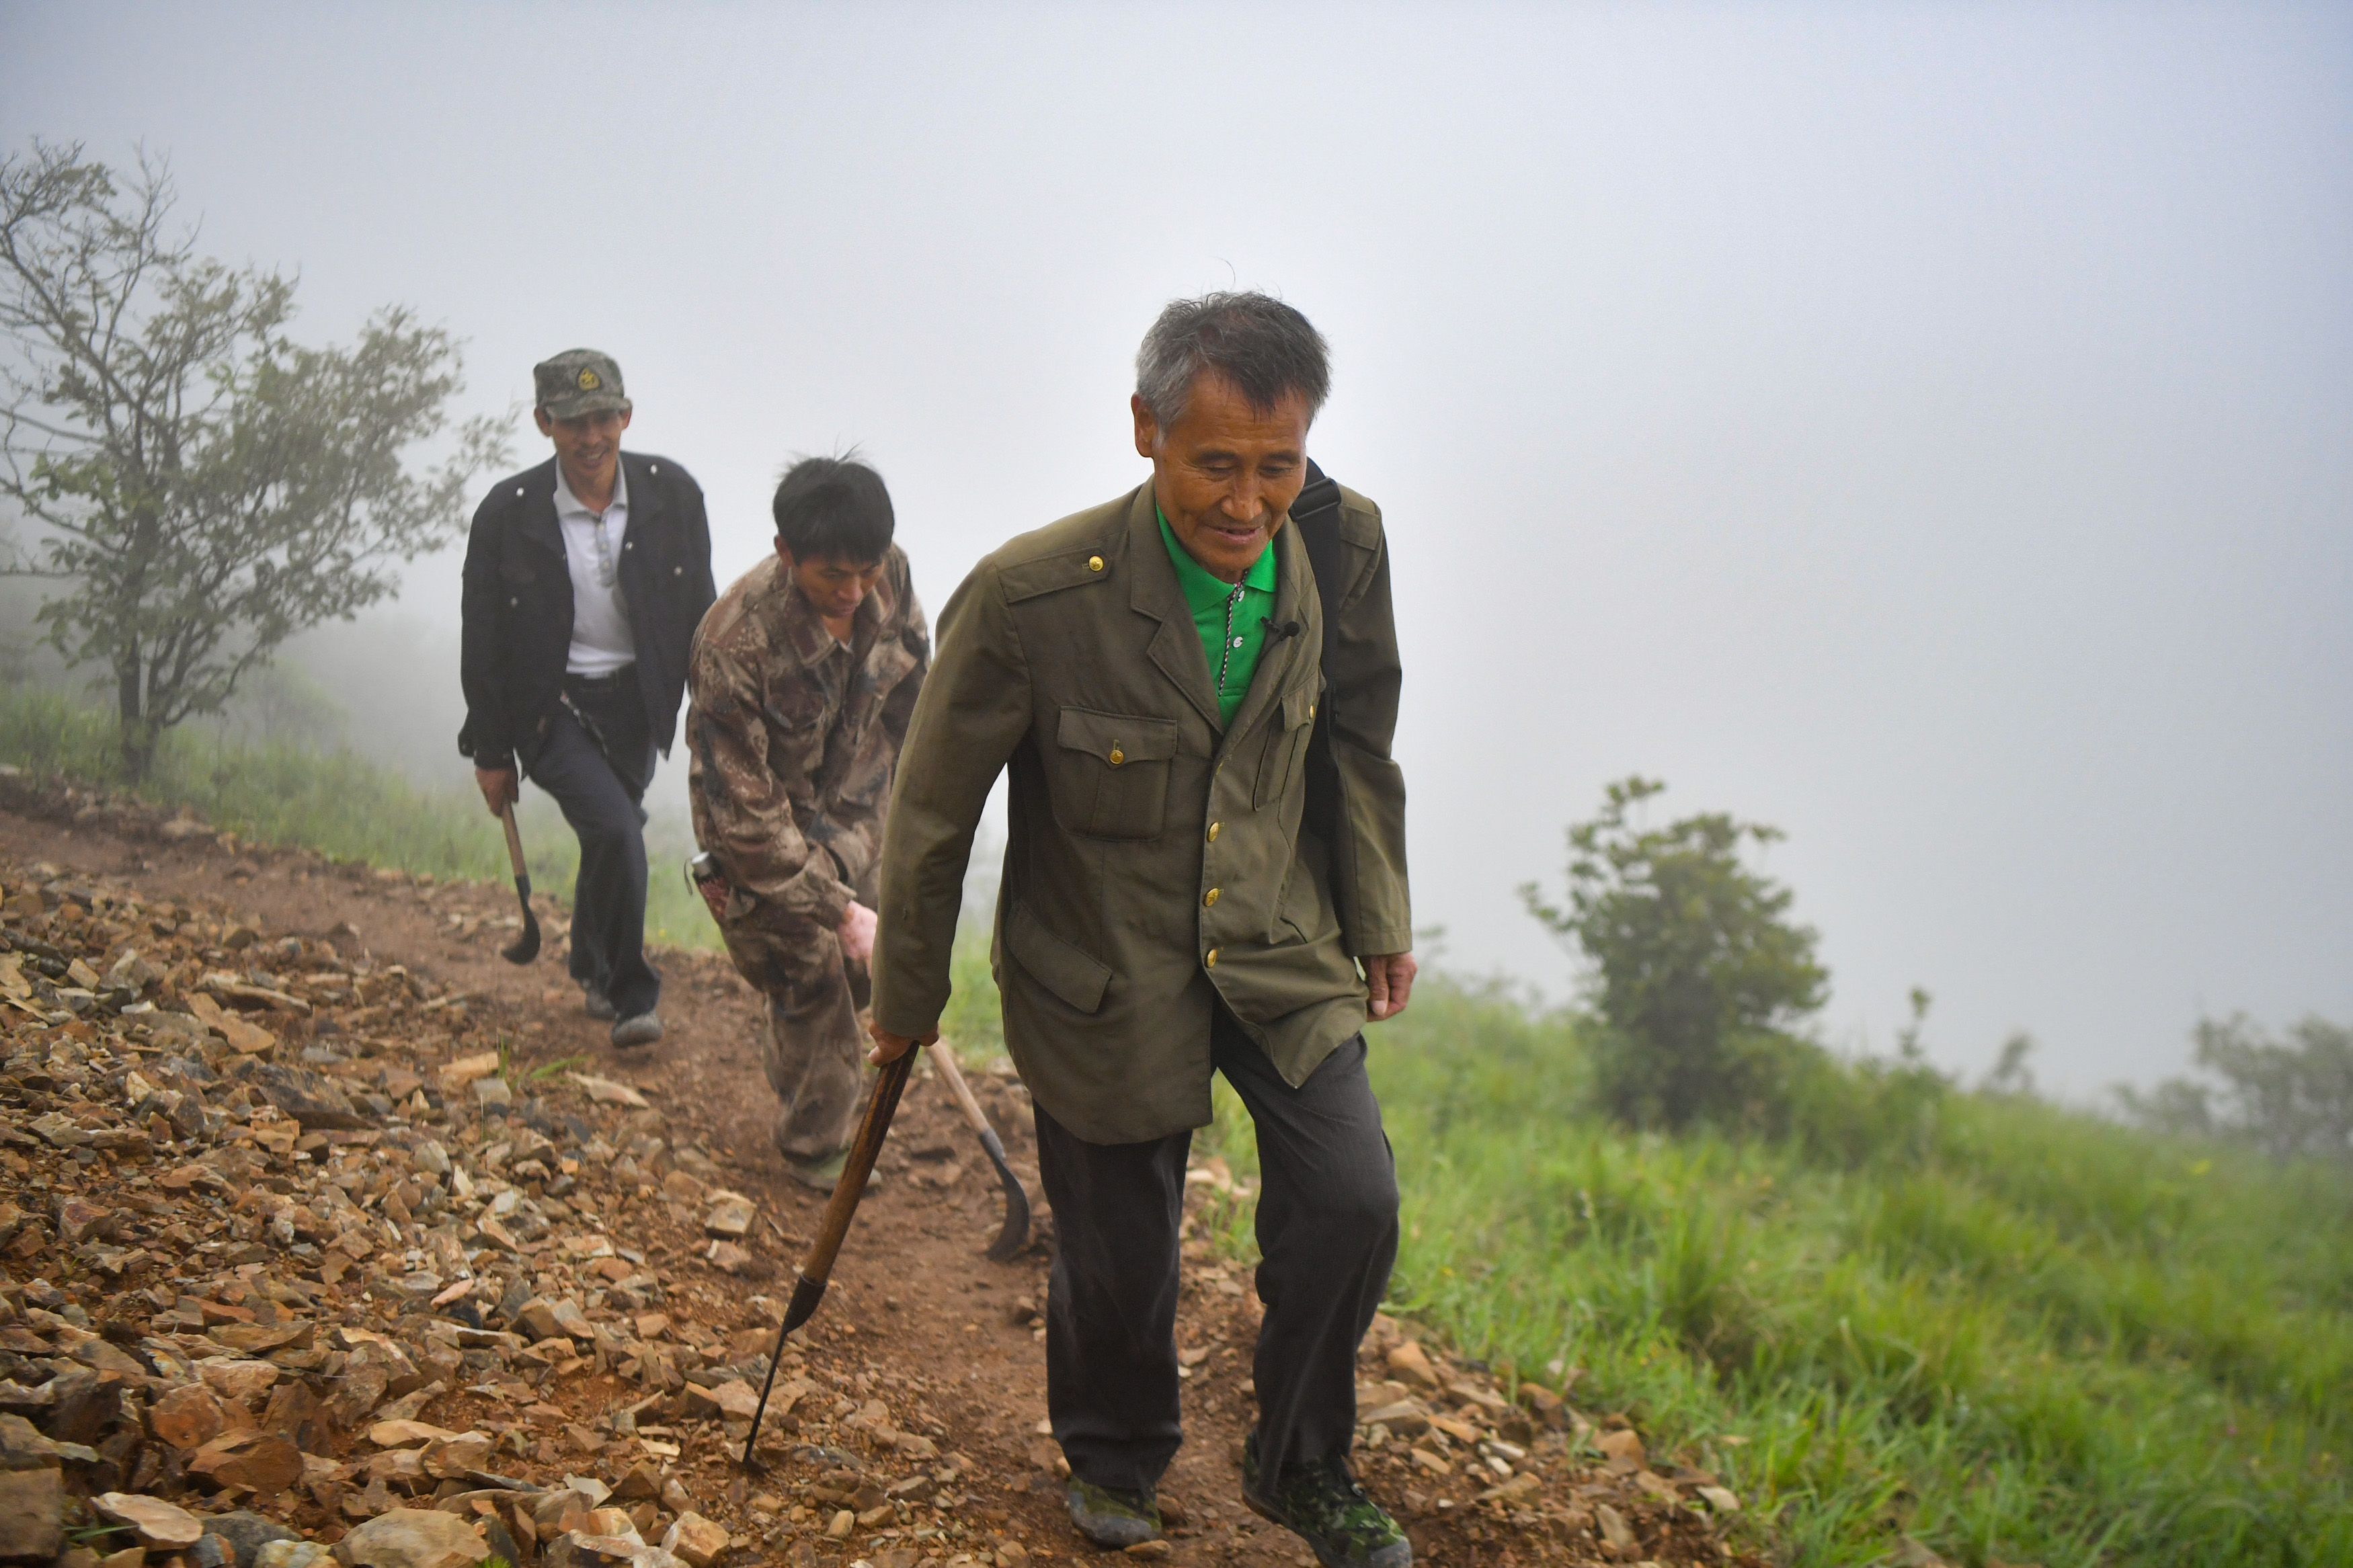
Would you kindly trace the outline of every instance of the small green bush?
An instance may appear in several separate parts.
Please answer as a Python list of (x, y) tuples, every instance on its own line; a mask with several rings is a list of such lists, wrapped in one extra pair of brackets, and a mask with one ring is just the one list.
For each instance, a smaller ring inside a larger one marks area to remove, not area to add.
[(1644, 829), (1632, 818), (1666, 786), (1636, 777), (1609, 785), (1600, 815), (1568, 829), (1567, 907), (1547, 904), (1533, 882), (1521, 889), (1530, 912), (1591, 962), (1593, 1009), (1609, 1028), (1595, 1043), (1596, 1089), (1611, 1113), (1632, 1125), (1679, 1128), (1701, 1121), (1777, 1115), (1796, 1047), (1784, 1027), (1822, 1005), (1829, 976), (1814, 957), (1815, 932), (1786, 919), (1792, 893), (1743, 863), (1741, 850), (1778, 840), (1778, 830), (1714, 813), (1687, 817), (1658, 829)]

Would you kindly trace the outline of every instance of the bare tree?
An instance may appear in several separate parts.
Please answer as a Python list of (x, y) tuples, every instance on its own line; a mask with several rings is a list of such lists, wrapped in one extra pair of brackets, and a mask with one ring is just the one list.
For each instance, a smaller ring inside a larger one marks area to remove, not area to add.
[[(396, 306), (377, 310), (349, 347), (307, 348), (288, 339), (295, 282), (275, 272), (197, 257), (194, 232), (171, 226), (175, 194), (166, 163), (143, 153), (123, 177), (70, 147), (34, 142), (29, 154), (0, 160), (0, 331), (16, 353), (0, 364), (0, 497), (13, 502), (30, 536), (13, 542), (0, 571), (64, 584), (37, 613), (44, 636), (71, 664), (100, 663), (111, 672), (127, 773), (143, 778), (163, 732), (192, 715), (215, 712), (287, 637), (384, 599), (398, 588), (393, 566), (458, 535), (472, 477), (508, 456), (499, 421), (481, 416), (452, 425), (446, 408), (463, 386), (458, 341)], [(439, 466), (414, 473), (405, 454), (441, 437), (448, 454)]]

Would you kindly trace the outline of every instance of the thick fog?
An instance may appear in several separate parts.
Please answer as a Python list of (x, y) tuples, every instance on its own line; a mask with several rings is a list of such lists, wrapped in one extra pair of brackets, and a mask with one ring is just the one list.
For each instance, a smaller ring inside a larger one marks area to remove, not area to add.
[[(209, 251), (301, 269), (301, 336), (346, 337), (374, 305), (401, 300), (470, 340), (469, 410), (527, 404), (533, 361), (575, 344), (615, 353), (638, 407), (629, 445), (683, 461), (707, 489), (723, 583), (766, 548), (765, 493), (788, 456), (857, 443), (890, 480), (921, 594), (933, 608), (996, 542), (1139, 483), (1125, 406), (1135, 341), (1166, 299), (1239, 283), (1281, 291), (1330, 336), (1337, 378), (1312, 449), (1387, 511), (1409, 678), (1403, 728), (1417, 912), (1447, 965), (1567, 991), (1574, 972), (1513, 890), (1559, 870), (1563, 828), (1629, 772), (1669, 781), (1668, 813), (1721, 807), (1788, 831), (1772, 856), (1834, 973), (1828, 1037), (1884, 1049), (1914, 983), (1937, 997), (1926, 1038), (1938, 1061), (1975, 1072), (2014, 1028), (2034, 1032), (2044, 1086), (2074, 1095), (2179, 1068), (2200, 1011), (2353, 1015), (2353, 13), (2211, 6), (774, 6), (319, 7), (0, 5), (0, 141), (79, 140), (108, 160), (166, 151)], [(368, 741), (456, 784), (455, 554), (417, 563), (399, 604), (301, 646)], [(517, 413), (519, 459), (547, 451)]]

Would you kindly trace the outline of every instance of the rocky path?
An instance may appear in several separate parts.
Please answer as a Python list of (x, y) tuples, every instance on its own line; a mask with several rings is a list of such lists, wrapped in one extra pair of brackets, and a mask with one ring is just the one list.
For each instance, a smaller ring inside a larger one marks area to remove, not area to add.
[[(325, 1553), (390, 1568), (458, 1568), (493, 1552), (516, 1563), (1002, 1564), (1094, 1554), (1068, 1527), (1042, 1394), (1047, 1237), (1006, 1265), (982, 1257), (1002, 1215), (993, 1173), (928, 1068), (918, 1072), (820, 1313), (782, 1355), (755, 1471), (736, 1462), (795, 1264), (822, 1203), (785, 1178), (764, 1137), (774, 1102), (757, 1069), (757, 1000), (713, 954), (666, 952), (665, 1041), (647, 1052), (616, 1053), (563, 977), (561, 907), (539, 907), (548, 946), (529, 969), (498, 958), (516, 924), (511, 893), (244, 847), (194, 822), (0, 773), (0, 1560), (304, 1568)], [(1422, 1562), (1470, 1563), (1732, 1561), (1738, 1502), (1704, 1472), (1651, 1460), (1622, 1418), (1581, 1415), (1544, 1388), (1504, 1389), (1384, 1318), (1366, 1347), (1361, 1389), (1366, 1483), (1410, 1524)], [(1165, 1487), (1171, 1538), (1138, 1552), (1178, 1563), (1310, 1563), (1299, 1542), (1241, 1507), (1236, 1474), (1258, 1308), (1247, 1271), (1192, 1241), (1180, 1326), (1188, 1441)], [(973, 1083), (1034, 1195), (1034, 1139), (1018, 1082), (976, 1072)], [(1214, 1165), (1193, 1173), (1195, 1205), (1229, 1202), (1229, 1178)]]

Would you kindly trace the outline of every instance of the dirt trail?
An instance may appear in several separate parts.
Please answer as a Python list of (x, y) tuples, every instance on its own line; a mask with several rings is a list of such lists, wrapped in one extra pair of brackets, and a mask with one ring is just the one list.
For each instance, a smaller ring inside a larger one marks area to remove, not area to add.
[[(746, 1479), (733, 1463), (726, 1417), (687, 1386), (651, 1405), (676, 1370), (642, 1343), (603, 1352), (638, 1329), (603, 1330), (579, 1359), (500, 1400), (459, 1386), (422, 1413), (438, 1428), (498, 1433), (497, 1468), (547, 1484), (576, 1472), (618, 1485), (641, 1460), (683, 1480), (686, 1496), (727, 1535), (726, 1562), (912, 1565), (1096, 1555), (1068, 1527), (1045, 1416), (1042, 1329), (1048, 1240), (1006, 1265), (982, 1257), (1002, 1217), (995, 1177), (929, 1068), (918, 1071), (821, 1310), (778, 1375), (810, 1388), (779, 1418), (767, 1472)], [(258, 1012), (290, 1049), (399, 1026), (420, 1079), (491, 1040), (508, 1045), (518, 1090), (622, 1143), (634, 1127), (658, 1129), (670, 1152), (580, 1211), (660, 1280), (666, 1346), (706, 1365), (760, 1352), (822, 1200), (786, 1178), (765, 1134), (775, 1103), (757, 1066), (758, 1000), (715, 953), (663, 952), (665, 1040), (647, 1051), (616, 1052), (564, 975), (561, 906), (540, 904), (549, 939), (537, 963), (518, 969), (497, 956), (513, 931), (512, 891), (334, 865), (309, 852), (259, 850), (153, 813), (18, 781), (0, 815), (0, 868), (15, 912), (27, 879), (81, 883), (187, 915), (181, 933), (248, 924), (259, 941), (338, 954), (337, 964), (379, 975), (404, 970), (413, 995), (396, 1020), (355, 981), (352, 1006), (322, 1002), (304, 1018)], [(1734, 1554), (1698, 1491), (1715, 1479), (1646, 1458), (1623, 1420), (1593, 1425), (1536, 1394), (1531, 1410), (1385, 1319), (1366, 1348), (1361, 1398), (1395, 1412), (1360, 1459), (1367, 1485), (1409, 1524), (1421, 1561), (1450, 1564), (1726, 1561)], [(1253, 1409), (1247, 1383), (1258, 1308), (1246, 1269), (1220, 1264), (1191, 1243), (1180, 1322), (1187, 1439), (1163, 1489), (1175, 1521), (1165, 1559), (1177, 1563), (1310, 1563), (1300, 1542), (1240, 1505), (1236, 1458)], [(297, 1529), (330, 1540), (369, 1514), (365, 1444), (344, 1435), (323, 1446), (347, 1476), (280, 1501)], [(971, 1077), (1047, 1226), (1026, 1096), (1016, 1081), (976, 1072)], [(324, 1322), (371, 1323), (396, 1310), (383, 1273), (356, 1264), (350, 1279), (304, 1286)], [(474, 1158), (502, 1125), (460, 1092), (428, 1111), (421, 1092), (393, 1109)], [(707, 1235), (702, 1194), (733, 1190), (756, 1205), (741, 1257)], [(511, 1259), (545, 1292), (576, 1277), (546, 1271), (571, 1243), (562, 1226)], [(569, 1076), (574, 1070), (637, 1089), (651, 1111), (594, 1106)], [(5, 1268), (20, 1285), (37, 1265), (58, 1284), (77, 1272), (60, 1244), (47, 1256), (16, 1250)], [(686, 1500), (639, 1486), (638, 1513), (650, 1542)], [(624, 1261), (599, 1278), (577, 1274), (595, 1317), (621, 1321), (600, 1288), (629, 1269)], [(1215, 1202), (1223, 1172), (1198, 1172), (1195, 1200)], [(154, 1279), (133, 1271), (107, 1284), (108, 1300)], [(667, 1436), (630, 1438), (617, 1406)], [(139, 938), (113, 932), (93, 966)]]

